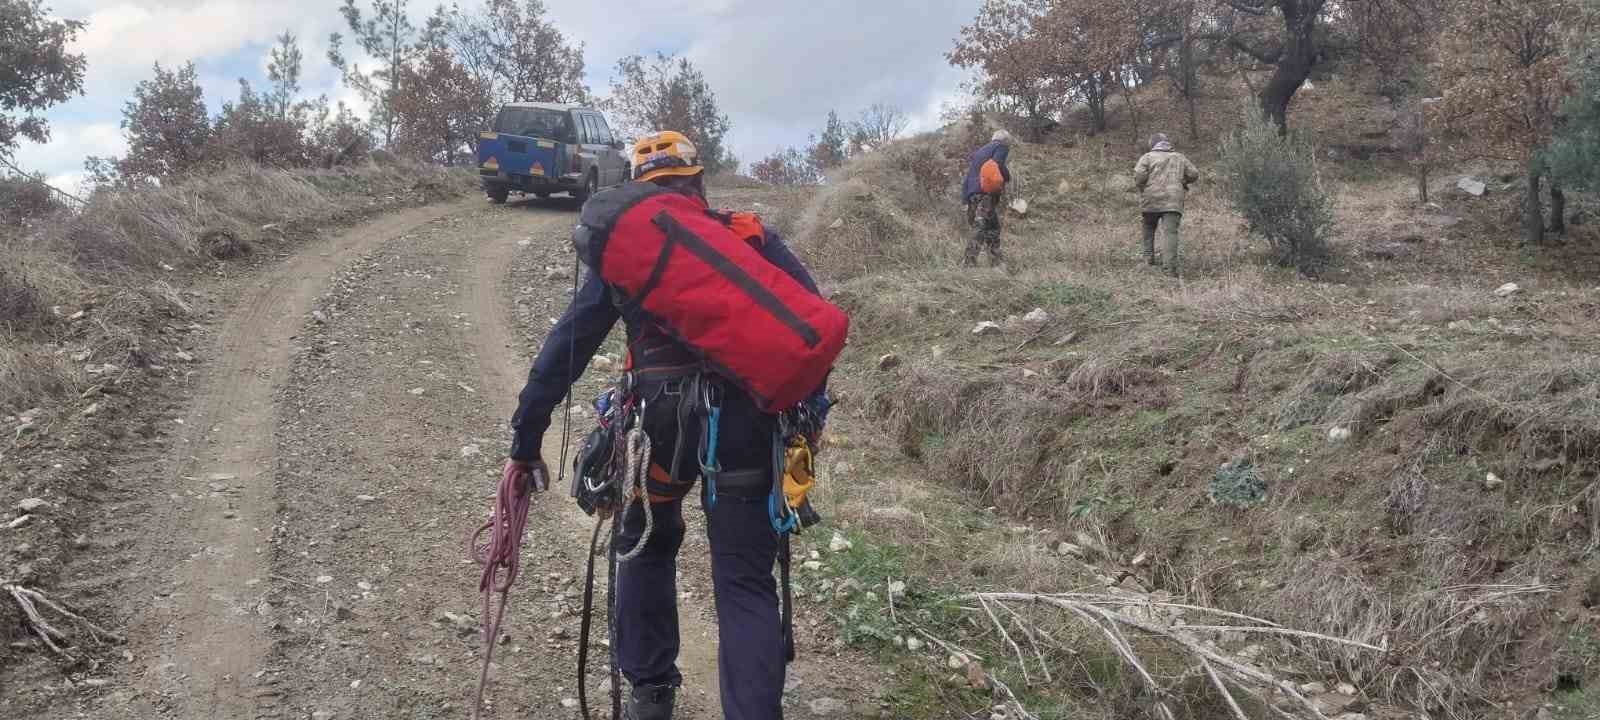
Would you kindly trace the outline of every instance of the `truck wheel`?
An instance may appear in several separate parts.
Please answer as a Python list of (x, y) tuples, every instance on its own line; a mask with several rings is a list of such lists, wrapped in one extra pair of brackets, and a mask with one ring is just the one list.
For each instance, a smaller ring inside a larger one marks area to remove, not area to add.
[(501, 204), (506, 203), (510, 192), (508, 188), (503, 186), (499, 186), (486, 189), (486, 194), (491, 202), (495, 204)]
[(598, 183), (597, 176), (592, 172), (588, 177), (583, 188), (573, 193), (573, 197), (581, 203), (585, 202), (598, 191)]

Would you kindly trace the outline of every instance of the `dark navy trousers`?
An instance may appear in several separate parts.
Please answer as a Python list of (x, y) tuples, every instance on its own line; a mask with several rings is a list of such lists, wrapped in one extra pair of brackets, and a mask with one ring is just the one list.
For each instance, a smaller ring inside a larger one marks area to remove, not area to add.
[[(785, 656), (774, 567), (780, 541), (768, 518), (769, 487), (742, 489), (702, 483), (700, 495), (706, 517), (719, 636), (718, 667), (723, 715), (728, 720), (781, 720)], [(686, 529), (681, 498), (653, 503), (654, 526), (642, 555), (618, 567), (614, 646), (622, 674), (634, 685), (678, 685), (682, 679), (676, 664), (680, 643), (677, 609), (676, 560)], [(652, 439), (652, 459), (659, 468), (672, 467), (675, 450), (682, 441), (673, 480), (680, 485), (693, 482), (700, 473), (697, 452), (702, 431), (698, 418), (684, 421), (675, 384), (643, 386), (639, 394), (646, 399), (645, 429)], [(741, 392), (725, 392), (718, 429), (718, 460), (725, 471), (760, 469), (771, 478), (774, 419), (760, 413)], [(617, 546), (621, 553), (633, 548), (644, 534), (644, 513), (636, 502), (629, 506), (621, 522)]]

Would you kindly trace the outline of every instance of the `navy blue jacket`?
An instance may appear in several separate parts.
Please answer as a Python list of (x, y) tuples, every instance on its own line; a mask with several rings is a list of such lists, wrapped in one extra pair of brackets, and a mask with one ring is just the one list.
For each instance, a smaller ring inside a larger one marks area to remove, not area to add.
[[(518, 461), (540, 458), (543, 436), (551, 423), (551, 414), (580, 376), (619, 319), (623, 320), (630, 342), (648, 331), (649, 318), (637, 308), (626, 312), (615, 303), (610, 288), (595, 275), (586, 270), (584, 279), (572, 303), (550, 332), (530, 371), (528, 381), (519, 397), (519, 405), (511, 421), (514, 435), (510, 456)], [(817, 286), (801, 262), (775, 233), (767, 231), (764, 245), (760, 250), (762, 257), (789, 275), (811, 292), (820, 294)]]
[(996, 141), (992, 141), (975, 151), (969, 161), (969, 166), (963, 182), (962, 203), (969, 202), (973, 196), (981, 192), (979, 176), (982, 165), (990, 159), (994, 159), (997, 163), (1006, 182), (1010, 183), (1011, 177), (1008, 166), (1008, 161), (1009, 146)]

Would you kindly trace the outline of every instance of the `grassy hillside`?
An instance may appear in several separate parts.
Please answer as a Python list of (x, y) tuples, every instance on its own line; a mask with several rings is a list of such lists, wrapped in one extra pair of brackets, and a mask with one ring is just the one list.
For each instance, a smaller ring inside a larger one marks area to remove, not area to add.
[[(992, 651), (983, 664), (1044, 717), (1124, 717), (1149, 705), (1141, 684), (1094, 632), (1032, 612), (1060, 634), (1035, 646), (1065, 679), (1024, 678), (1017, 655), (960, 593), (983, 588), (1051, 592), (1108, 588), (1247, 614), (1387, 649), (1383, 653), (1227, 633), (1217, 645), (1261, 659), (1297, 682), (1350, 683), (1372, 708), (1453, 717), (1508, 717), (1534, 703), (1552, 702), (1558, 717), (1594, 717), (1600, 680), (1600, 357), (1594, 321), (1600, 311), (1592, 237), (1531, 253), (1514, 246), (1513, 191), (1473, 199), (1448, 190), (1461, 172), (1435, 172), (1435, 204), (1420, 206), (1401, 160), (1381, 148), (1391, 112), (1354, 81), (1321, 83), (1298, 99), (1293, 119), (1317, 138), (1324, 182), (1338, 196), (1337, 266), (1319, 283), (1271, 265), (1204, 177), (1184, 218), (1184, 281), (1174, 282), (1141, 263), (1131, 168), (1141, 148), (1125, 114), (1111, 133), (1093, 138), (1067, 132), (1013, 149), (1011, 197), (1028, 200), (1027, 215), (1008, 214), (1004, 239), (1010, 270), (959, 268), (965, 235), (951, 185), (916, 182), (924, 157), (959, 157), (983, 133), (954, 127), (857, 159), (800, 215), (799, 241), (855, 319), (842, 375), (854, 409), (837, 425), (842, 441), (830, 463), (835, 519), (865, 540), (822, 569), (848, 639), (877, 644), (907, 671), (895, 707), (971, 711), (994, 698), (945, 678), (944, 654), (907, 654), (892, 639), (913, 631), (857, 590), (837, 593), (841, 577), (881, 586), (886, 571), (916, 577), (908, 604), (961, 640)], [(1220, 717), (1228, 711), (1189, 666), (1151, 650), (1192, 717)], [(1180, 144), (1206, 172), (1237, 101), (1215, 97), (1203, 112), (1211, 137)], [(1154, 91), (1139, 97), (1142, 130), (1179, 127), (1175, 103)], [(886, 621), (880, 631), (861, 634), (863, 614)], [(997, 335), (972, 333), (985, 320), (1005, 326)], [(1495, 167), (1463, 165), (1494, 184)], [(1049, 316), (1043, 323), (1020, 319), (1035, 308)], [(1521, 289), (1505, 297), (1494, 291), (1510, 281)]]
[(236, 165), (212, 175), (168, 187), (96, 192), (84, 208), (66, 208), (0, 225), (0, 415), (12, 415), (57, 398), (75, 395), (98, 381), (85, 367), (138, 367), (161, 360), (161, 324), (184, 320), (190, 311), (183, 292), (199, 274), (221, 272), (227, 262), (248, 258), (258, 251), (268, 255), (296, 239), (400, 205), (457, 196), (474, 188), (471, 175), (413, 163), (371, 164), (325, 171), (284, 171), (249, 165)]

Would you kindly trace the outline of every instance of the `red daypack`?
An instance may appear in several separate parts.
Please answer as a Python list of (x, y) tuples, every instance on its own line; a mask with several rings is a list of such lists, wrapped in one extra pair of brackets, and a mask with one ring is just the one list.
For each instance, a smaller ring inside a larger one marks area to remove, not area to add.
[(746, 390), (761, 410), (774, 413), (795, 406), (822, 384), (845, 343), (849, 320), (843, 311), (816, 295), (760, 255), (758, 248), (765, 236), (748, 216), (735, 216), (738, 222), (726, 222), (693, 198), (646, 183), (633, 182), (593, 197), (585, 204), (574, 239), (579, 258), (621, 296), (623, 306), (639, 308), (661, 328), (696, 353), (708, 367)]

